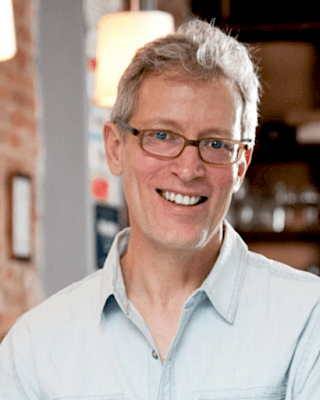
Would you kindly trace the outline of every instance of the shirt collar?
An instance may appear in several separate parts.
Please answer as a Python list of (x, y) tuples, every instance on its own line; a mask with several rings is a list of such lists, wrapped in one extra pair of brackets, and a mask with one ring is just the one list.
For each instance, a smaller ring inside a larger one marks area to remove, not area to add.
[(205, 291), (212, 304), (222, 317), (230, 323), (233, 323), (239, 303), (244, 280), (246, 272), (246, 263), (248, 250), (247, 246), (241, 238), (231, 226), (228, 222), (225, 222), (225, 230), (224, 239), (217, 259), (210, 273), (202, 285), (199, 289)]
[(120, 264), (120, 257), (125, 254), (128, 245), (130, 233), (130, 229), (128, 227), (116, 235), (103, 267), (100, 297), (100, 311), (102, 312), (108, 299), (113, 295), (121, 308), (122, 308), (126, 315), (128, 315), (129, 306), (129, 302), (126, 295), (126, 291), (123, 277)]
[[(225, 223), (225, 230), (224, 239), (217, 259), (214, 266), (206, 279), (198, 290), (205, 292), (213, 306), (222, 317), (230, 323), (233, 323), (240, 299), (241, 293), (246, 271), (247, 246), (227, 221)], [(120, 265), (120, 258), (126, 251), (128, 245), (130, 233), (130, 229), (128, 228), (119, 233), (115, 238), (110, 250), (102, 271), (102, 277), (100, 299), (100, 311), (102, 312), (110, 295), (114, 296), (118, 304), (127, 316), (129, 311), (129, 302), (126, 295), (126, 291)]]

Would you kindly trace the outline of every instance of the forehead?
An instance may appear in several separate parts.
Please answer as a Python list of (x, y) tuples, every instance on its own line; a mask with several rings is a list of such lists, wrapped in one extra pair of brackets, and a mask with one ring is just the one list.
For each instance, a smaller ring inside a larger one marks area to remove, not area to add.
[(242, 104), (239, 92), (234, 87), (229, 81), (223, 78), (214, 79), (194, 79), (186, 74), (176, 75), (159, 74), (146, 77), (141, 83), (134, 112), (131, 119), (131, 123), (145, 123), (150, 125), (144, 127), (140, 125), (140, 129), (145, 128), (151, 128), (150, 123), (167, 120), (177, 122), (184, 130), (189, 129), (195, 131), (200, 131), (209, 127), (213, 124), (220, 125), (215, 127), (217, 128), (222, 125), (231, 131), (236, 123), (241, 112)]

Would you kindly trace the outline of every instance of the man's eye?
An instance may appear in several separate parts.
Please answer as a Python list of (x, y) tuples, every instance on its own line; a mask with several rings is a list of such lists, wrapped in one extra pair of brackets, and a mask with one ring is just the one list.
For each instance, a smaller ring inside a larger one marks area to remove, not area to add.
[(222, 141), (214, 139), (206, 139), (208, 140), (204, 140), (204, 146), (215, 149), (225, 148), (226, 147), (226, 143)]
[(212, 142), (212, 147), (218, 149), (225, 147), (225, 143), (224, 142), (215, 140), (215, 141)]
[(155, 132), (155, 138), (159, 139), (160, 140), (165, 140), (169, 137), (168, 136), (166, 133), (162, 132)]
[(154, 132), (150, 132), (146, 135), (154, 139), (156, 139), (160, 141), (164, 141), (173, 140), (175, 136), (167, 132), (159, 131), (152, 131)]

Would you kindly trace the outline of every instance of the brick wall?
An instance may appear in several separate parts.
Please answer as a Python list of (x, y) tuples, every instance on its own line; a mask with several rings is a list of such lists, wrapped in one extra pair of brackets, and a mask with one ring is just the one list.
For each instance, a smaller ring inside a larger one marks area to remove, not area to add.
[[(17, 40), (17, 54), (13, 59), (0, 63), (0, 341), (19, 316), (34, 305), (38, 303), (43, 296), (37, 269), (37, 261), (39, 257), (37, 250), (38, 229), (40, 220), (38, 194), (39, 184), (38, 169), (40, 150), (40, 142), (37, 123), (39, 106), (37, 93), (36, 46), (37, 0), (13, 0)], [(9, 206), (8, 178), (10, 174), (15, 172), (26, 174), (32, 178), (33, 191), (32, 214), (32, 256), (29, 262), (12, 259), (10, 249), (10, 238), (8, 232), (8, 227), (10, 223)]]
[[(44, 295), (41, 282), (39, 278), (39, 264), (41, 244), (39, 240), (39, 227), (41, 227), (41, 183), (41, 164), (41, 137), (38, 124), (40, 106), (37, 91), (38, 86), (37, 63), (37, 14), (38, 0), (13, 0), (18, 52), (12, 60), (0, 62), (0, 342), (19, 316), (43, 299)], [(11, 258), (8, 228), (10, 223), (9, 212), (9, 201), (8, 178), (14, 172), (32, 177), (33, 193), (32, 216), (32, 257), (30, 262), (19, 261)], [(177, 26), (187, 18), (188, 12), (186, 0), (177, 0), (176, 5), (171, 7), (166, 1), (160, 1), (159, 9), (173, 13)]]

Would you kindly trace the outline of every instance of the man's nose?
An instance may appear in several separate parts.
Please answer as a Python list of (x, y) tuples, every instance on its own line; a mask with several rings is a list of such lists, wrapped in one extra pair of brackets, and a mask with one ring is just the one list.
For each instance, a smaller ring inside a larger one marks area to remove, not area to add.
[(172, 161), (172, 172), (176, 175), (182, 180), (186, 181), (190, 181), (194, 179), (201, 178), (205, 176), (206, 166), (204, 162), (200, 159), (198, 147), (190, 143), (192, 145), (187, 145), (179, 156)]

